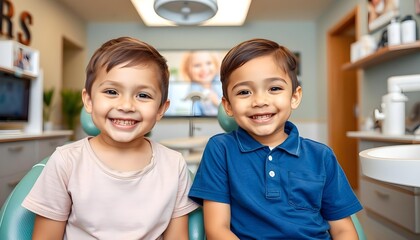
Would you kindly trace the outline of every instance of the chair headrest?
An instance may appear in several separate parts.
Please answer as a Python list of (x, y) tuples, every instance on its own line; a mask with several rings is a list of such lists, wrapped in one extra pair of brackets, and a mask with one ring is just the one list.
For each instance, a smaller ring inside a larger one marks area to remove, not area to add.
[(90, 114), (86, 112), (85, 108), (83, 107), (81, 111), (80, 119), (81, 125), (81, 126), (85, 133), (90, 136), (95, 136), (99, 134), (100, 132), (100, 130), (94, 124)]
[(219, 124), (225, 132), (230, 132), (235, 130), (239, 127), (238, 126), (234, 118), (227, 115), (224, 108), (222, 104), (220, 104), (218, 108), (218, 112), (217, 117)]

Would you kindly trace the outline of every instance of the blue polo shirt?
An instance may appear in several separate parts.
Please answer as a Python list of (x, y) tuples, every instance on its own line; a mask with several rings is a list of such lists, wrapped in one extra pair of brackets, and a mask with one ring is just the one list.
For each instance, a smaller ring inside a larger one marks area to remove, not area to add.
[(229, 204), (231, 209), (231, 230), (241, 239), (331, 239), (328, 231), (330, 227), (327, 221), (342, 219), (361, 210), (361, 205), (351, 188), (344, 173), (331, 149), (325, 145), (299, 136), (298, 130), (294, 124), (287, 122), (284, 130), (289, 136), (283, 143), (271, 150), (255, 140), (244, 130), (240, 128), (236, 131), (215, 135), (209, 140), (189, 194), (190, 198), (202, 205), (203, 199)]

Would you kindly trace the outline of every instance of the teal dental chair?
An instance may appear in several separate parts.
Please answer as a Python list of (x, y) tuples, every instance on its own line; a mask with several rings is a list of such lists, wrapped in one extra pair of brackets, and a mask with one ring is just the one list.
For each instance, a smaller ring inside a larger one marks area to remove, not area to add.
[[(20, 205), (33, 186), (38, 177), (42, 171), (49, 158), (47, 157), (37, 164), (33, 166), (31, 170), (24, 176), (14, 189), (5, 202), (0, 211), (0, 240), (28, 240), (32, 239), (32, 234), (35, 216), (35, 214), (27, 210)], [(192, 240), (204, 240), (205, 238), (202, 208), (199, 208), (189, 214), (189, 238)], [(96, 135), (100, 132), (93, 123), (89, 114), (82, 109), (81, 118), (82, 129), (89, 135)]]

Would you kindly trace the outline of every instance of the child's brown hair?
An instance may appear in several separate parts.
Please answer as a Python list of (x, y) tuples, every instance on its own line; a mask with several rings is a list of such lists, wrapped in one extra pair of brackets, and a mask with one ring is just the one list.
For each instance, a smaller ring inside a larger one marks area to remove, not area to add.
[(221, 79), (224, 98), (229, 101), (227, 94), (227, 87), (229, 82), (229, 78), (233, 71), (237, 69), (249, 61), (258, 57), (272, 55), (278, 65), (290, 78), (292, 82), (292, 89), (295, 93), (296, 88), (300, 85), (297, 76), (297, 61), (295, 55), (285, 47), (280, 45), (277, 43), (270, 40), (257, 38), (245, 41), (232, 48), (226, 55), (223, 60), (221, 66)]
[(160, 73), (160, 88), (162, 96), (161, 101), (161, 106), (166, 102), (168, 97), (169, 75), (168, 65), (166, 60), (155, 48), (148, 44), (137, 39), (129, 37), (122, 37), (113, 39), (106, 42), (98, 49), (94, 53), (89, 62), (86, 69), (86, 77), (85, 88), (88, 94), (91, 95), (92, 86), (100, 70), (104, 68), (107, 73), (113, 68), (118, 65), (125, 63), (125, 67), (129, 67), (139, 65), (154, 65)]

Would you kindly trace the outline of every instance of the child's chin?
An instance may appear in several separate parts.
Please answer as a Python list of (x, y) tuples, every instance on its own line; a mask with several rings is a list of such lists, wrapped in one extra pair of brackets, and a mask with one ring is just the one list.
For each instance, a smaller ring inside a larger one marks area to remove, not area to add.
[(136, 136), (134, 137), (132, 134), (125, 136), (125, 134), (114, 134), (116, 135), (112, 135), (111, 137), (114, 141), (122, 143), (127, 143), (132, 142), (141, 138), (143, 138), (143, 136), (142, 135)]

